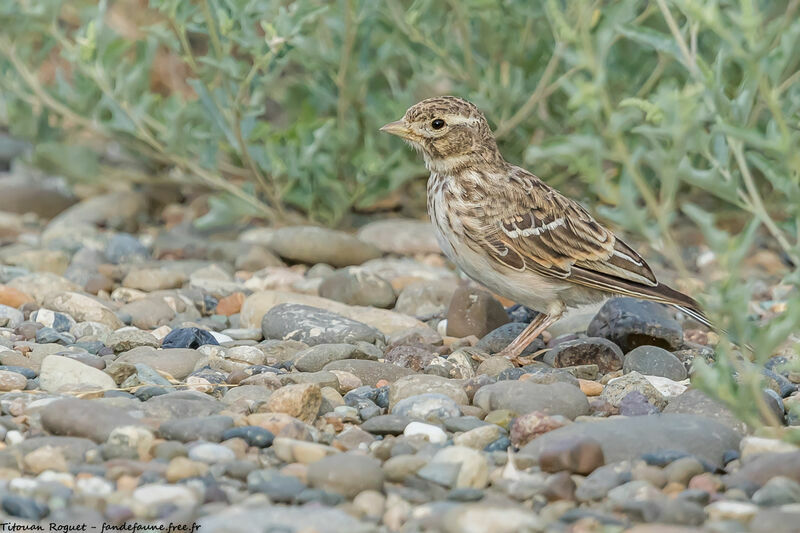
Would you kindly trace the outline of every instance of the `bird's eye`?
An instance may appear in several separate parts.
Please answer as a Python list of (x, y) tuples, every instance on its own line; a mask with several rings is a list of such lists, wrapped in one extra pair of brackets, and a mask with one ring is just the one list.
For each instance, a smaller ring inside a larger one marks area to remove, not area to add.
[(432, 128), (436, 130), (438, 130), (444, 127), (445, 125), (445, 121), (441, 119), (434, 119), (431, 124)]

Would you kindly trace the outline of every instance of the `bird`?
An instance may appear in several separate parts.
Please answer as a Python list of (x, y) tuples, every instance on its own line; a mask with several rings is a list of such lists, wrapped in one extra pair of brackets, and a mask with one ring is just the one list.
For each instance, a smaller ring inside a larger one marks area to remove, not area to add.
[(507, 162), (500, 152), (491, 129), (485, 117), (473, 103), (456, 96), (439, 96), (423, 100), (409, 108), (401, 119), (384, 125), (379, 130), (402, 138), (421, 154), (430, 175), (427, 184), (427, 209), (435, 230), (437, 241), (444, 254), (464, 273), (493, 292), (538, 312), (532, 321), (499, 353), (520, 367), (530, 363), (529, 359), (521, 356), (526, 347), (571, 308), (604, 301), (612, 296), (628, 296), (671, 305), (710, 328), (711, 324), (695, 300), (659, 281), (641, 255), (593, 217), (582, 205), (564, 195), (527, 170)]

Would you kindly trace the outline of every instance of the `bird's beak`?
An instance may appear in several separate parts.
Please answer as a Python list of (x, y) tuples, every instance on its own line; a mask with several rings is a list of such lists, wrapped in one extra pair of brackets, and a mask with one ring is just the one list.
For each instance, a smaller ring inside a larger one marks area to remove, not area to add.
[(386, 132), (393, 135), (406, 139), (410, 138), (411, 132), (403, 120), (398, 120), (387, 124), (380, 128), (380, 131)]

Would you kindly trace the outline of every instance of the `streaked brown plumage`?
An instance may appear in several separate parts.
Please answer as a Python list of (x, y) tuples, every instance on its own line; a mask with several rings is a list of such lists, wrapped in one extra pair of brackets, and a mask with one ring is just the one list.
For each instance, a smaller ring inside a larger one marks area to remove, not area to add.
[(673, 305), (706, 325), (710, 325), (693, 299), (659, 282), (648, 265), (637, 253), (591, 216), (583, 207), (563, 195), (526, 170), (506, 162), (499, 151), (489, 125), (476, 106), (458, 97), (444, 96), (425, 100), (411, 107), (402, 119), (385, 125), (382, 130), (401, 137), (421, 152), (431, 174), (428, 184), (428, 210), (444, 253), (470, 277), (498, 293), (541, 313), (502, 353), (516, 362), (525, 363), (519, 356), (528, 344), (562, 315), (566, 308), (600, 301), (614, 295), (625, 295)]

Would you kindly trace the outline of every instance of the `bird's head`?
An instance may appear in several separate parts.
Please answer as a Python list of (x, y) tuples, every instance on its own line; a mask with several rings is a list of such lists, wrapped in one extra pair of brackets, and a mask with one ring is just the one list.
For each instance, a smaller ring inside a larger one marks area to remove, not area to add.
[(485, 118), (475, 105), (461, 98), (450, 96), (441, 96), (424, 100), (409, 108), (402, 119), (383, 125), (382, 131), (401, 137), (423, 154), (428, 169), (437, 172), (454, 172), (465, 167), (494, 162), (501, 159), (492, 132)]

